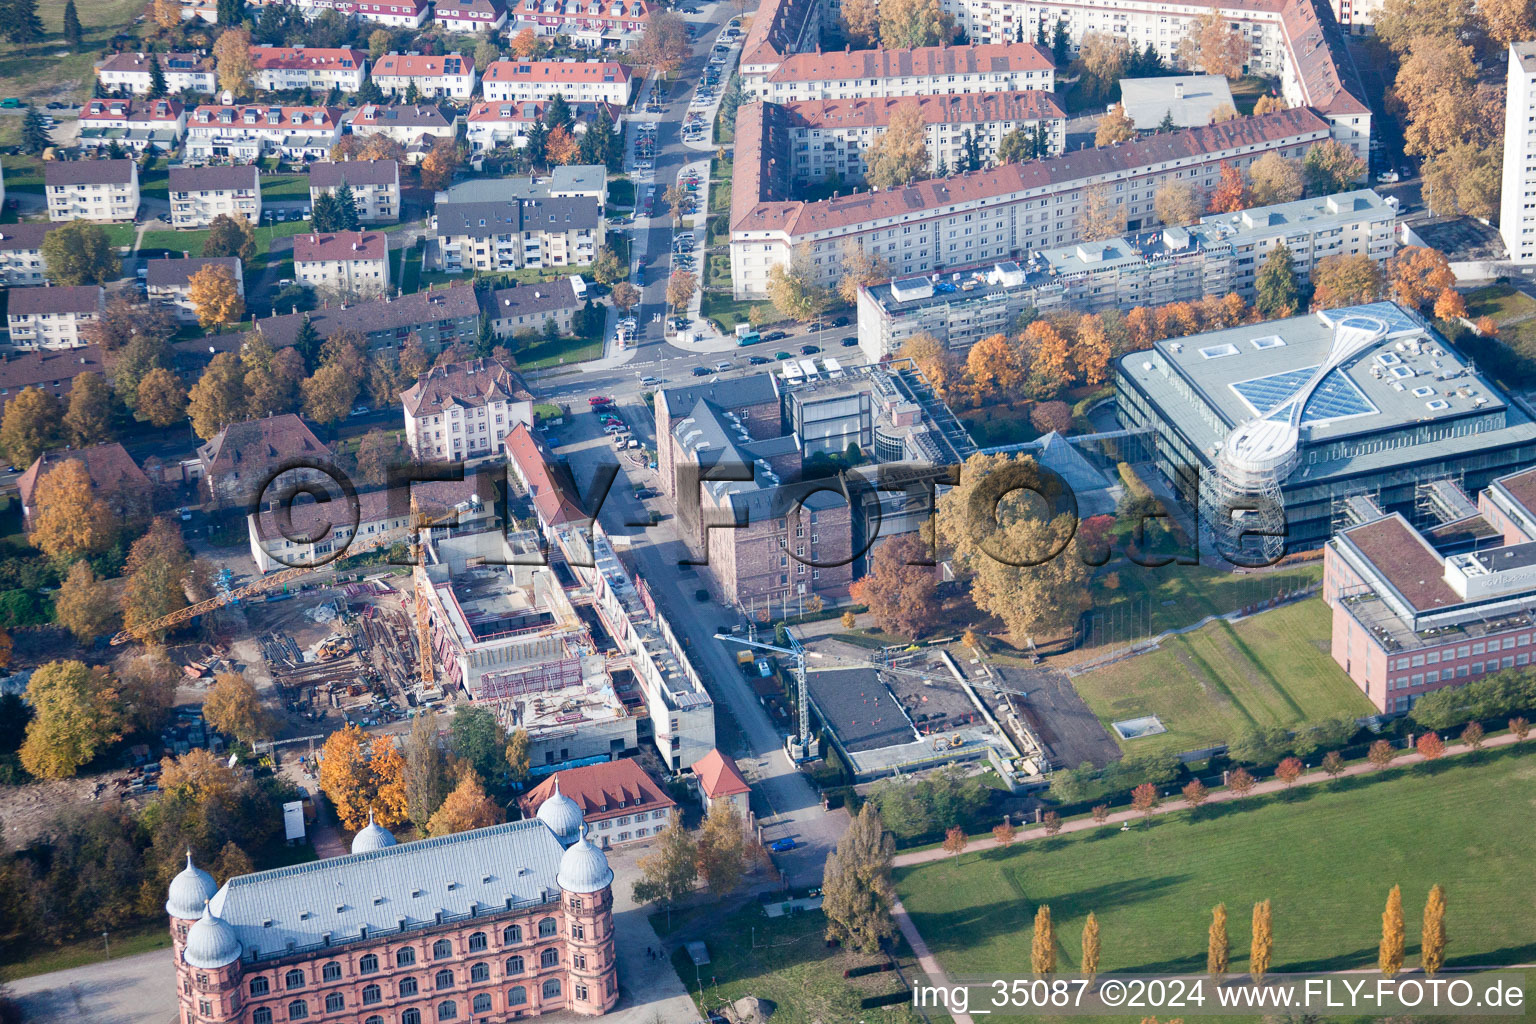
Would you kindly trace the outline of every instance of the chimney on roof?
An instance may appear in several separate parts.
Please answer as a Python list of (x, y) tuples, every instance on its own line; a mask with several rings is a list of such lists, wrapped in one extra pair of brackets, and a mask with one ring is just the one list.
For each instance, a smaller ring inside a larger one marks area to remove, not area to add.
[(1178, 80), (1173, 83), (1174, 97), (1176, 100), (1180, 100), (1184, 99), (1184, 87), (1185, 83), (1181, 80)]

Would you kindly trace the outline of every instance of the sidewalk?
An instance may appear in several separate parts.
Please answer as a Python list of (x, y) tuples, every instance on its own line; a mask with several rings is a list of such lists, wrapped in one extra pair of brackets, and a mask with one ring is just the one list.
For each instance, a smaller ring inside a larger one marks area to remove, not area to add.
[[(1301, 775), (1292, 788), (1273, 778), (1256, 784), (1246, 797), (1226, 789), (1210, 790), (1206, 803), (1214, 804), (1243, 799), (1331, 781), (1332, 777), (1319, 769)], [(1112, 812), (1102, 825), (1089, 817), (1063, 822), (1059, 835), (1104, 828), (1117, 824), (1133, 827), (1136, 820), (1142, 817), (1140, 812), (1127, 809)], [(898, 854), (893, 863), (898, 867), (933, 862), (954, 856), (939, 847)], [(1176, 791), (1171, 795), (1164, 795), (1164, 801), (1151, 815), (1156, 816), (1189, 809)], [(1380, 771), (1368, 762), (1363, 761), (1347, 766), (1339, 778), (1346, 778)], [(1494, 749), (1519, 743), (1518, 738), (1511, 732), (1487, 739), (1483, 749)], [(1426, 760), (1414, 750), (1399, 755), (1390, 763), (1393, 768), (1421, 763)], [(965, 848), (967, 852), (993, 849), (999, 845), (995, 838), (989, 836), (970, 841)], [(1016, 843), (1047, 836), (1043, 826), (1017, 829)], [(1448, 743), (1443, 758), (1457, 757), (1472, 752), (1467, 744)]]

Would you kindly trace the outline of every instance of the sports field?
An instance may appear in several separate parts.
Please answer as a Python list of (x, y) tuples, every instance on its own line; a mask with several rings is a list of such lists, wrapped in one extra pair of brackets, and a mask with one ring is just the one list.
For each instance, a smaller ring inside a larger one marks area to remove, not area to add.
[(1439, 763), (1358, 777), (1265, 798), (1160, 816), (1121, 833), (1117, 825), (896, 870), (897, 890), (924, 939), (950, 975), (1024, 976), (1030, 962), (1031, 923), (1038, 904), (1049, 904), (1055, 921), (1060, 970), (1076, 971), (1084, 916), (1095, 911), (1102, 931), (1102, 971), (1203, 972), (1210, 909), (1219, 902), (1229, 907), (1233, 973), (1245, 972), (1252, 903), (1273, 900), (1274, 972), (1367, 967), (1375, 962), (1383, 903), (1392, 884), (1402, 885), (1408, 940), (1407, 963), (1416, 964), (1420, 913), (1429, 887), (1438, 882), (1448, 890), (1449, 965), (1526, 963), (1536, 959), (1536, 931), (1531, 924), (1536, 878), (1530, 869), (1532, 815), (1536, 810), (1536, 743)]
[(1215, 621), (1193, 632), (1166, 639), (1158, 649), (1073, 677), (1073, 686), (1108, 729), (1111, 722), (1156, 714), (1168, 732), (1119, 743), (1127, 753), (1196, 750), (1226, 742), (1249, 727), (1287, 726), (1345, 715), (1370, 715), (1374, 709), (1328, 653), (1330, 609), (1315, 596), (1237, 622)]

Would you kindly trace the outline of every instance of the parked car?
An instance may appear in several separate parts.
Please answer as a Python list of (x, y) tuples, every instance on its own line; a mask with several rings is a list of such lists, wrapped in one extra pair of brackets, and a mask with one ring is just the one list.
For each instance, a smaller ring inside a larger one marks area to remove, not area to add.
[[(762, 335), (762, 340), (766, 342), (773, 342), (782, 340), (788, 337), (787, 331), (775, 330)], [(784, 358), (787, 358), (787, 354), (785, 354)]]
[(706, 367), (698, 366), (692, 369), (692, 375), (696, 377), (708, 376), (713, 372)]
[(857, 337), (851, 336), (843, 339), (841, 342), (842, 347), (849, 348), (855, 347), (858, 345), (858, 341)]
[(771, 361), (764, 357), (756, 355), (753, 355), (748, 358), (749, 365), (757, 366), (766, 364)]
[(778, 351), (773, 354), (773, 359), (780, 361), (791, 359), (792, 357), (791, 353), (786, 351)]
[(795, 849), (797, 845), (796, 840), (790, 836), (776, 841), (771, 844), (771, 850), (775, 852), (786, 852)]
[(846, 316), (839, 316), (831, 322), (831, 326), (835, 328), (847, 327), (851, 322), (850, 318)]
[(800, 347), (800, 354), (806, 356), (818, 354), (821, 350), (819, 346), (808, 344)]

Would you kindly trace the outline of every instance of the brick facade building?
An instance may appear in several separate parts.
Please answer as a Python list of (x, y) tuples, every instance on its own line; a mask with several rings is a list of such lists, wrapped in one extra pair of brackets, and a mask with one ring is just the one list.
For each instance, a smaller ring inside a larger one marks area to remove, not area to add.
[(562, 1009), (589, 1016), (603, 1015), (618, 1002), (618, 986), (612, 922), (612, 872), (601, 850), (586, 839), (579, 809), (572, 806), (532, 819), (404, 844), (371, 822), (354, 838), (351, 855), (233, 878), (221, 887), (191, 862), (172, 882), (165, 907), (170, 920), (179, 999), (178, 1024), (267, 1024), (303, 1020), (375, 1024), (434, 1024), (445, 1021), (503, 1022)]

